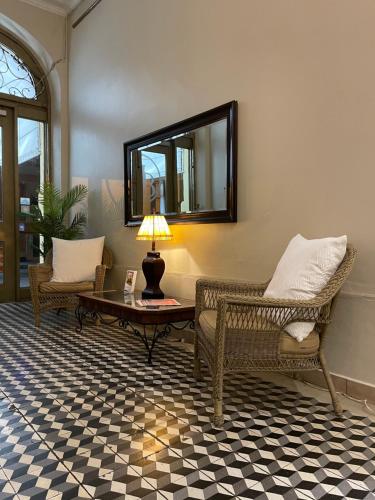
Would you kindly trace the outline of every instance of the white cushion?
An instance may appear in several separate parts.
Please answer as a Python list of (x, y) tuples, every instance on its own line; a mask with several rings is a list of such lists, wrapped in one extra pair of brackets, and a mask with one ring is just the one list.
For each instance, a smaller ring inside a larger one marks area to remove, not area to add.
[[(298, 233), (289, 243), (277, 266), (275, 273), (264, 294), (265, 297), (291, 299), (308, 299), (313, 298), (325, 287), (345, 256), (347, 244), (347, 236), (308, 240)], [(314, 329), (314, 322), (294, 322), (286, 326), (285, 330), (300, 342)]]
[(95, 276), (96, 266), (101, 264), (105, 237), (98, 237), (98, 238), (79, 240), (64, 240), (56, 238), (52, 238), (53, 248), (53, 263), (52, 261), (53, 272), (52, 281), (59, 282), (70, 282), (68, 283), (87, 281), (95, 281)]

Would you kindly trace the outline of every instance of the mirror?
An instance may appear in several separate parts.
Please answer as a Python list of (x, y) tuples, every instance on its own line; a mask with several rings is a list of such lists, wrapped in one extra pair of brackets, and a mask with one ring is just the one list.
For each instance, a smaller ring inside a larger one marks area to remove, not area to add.
[(165, 215), (169, 223), (214, 222), (236, 222), (236, 161), (237, 103), (233, 101), (206, 112), (124, 144), (125, 168), (125, 224), (129, 226), (140, 224), (144, 216), (154, 212)]

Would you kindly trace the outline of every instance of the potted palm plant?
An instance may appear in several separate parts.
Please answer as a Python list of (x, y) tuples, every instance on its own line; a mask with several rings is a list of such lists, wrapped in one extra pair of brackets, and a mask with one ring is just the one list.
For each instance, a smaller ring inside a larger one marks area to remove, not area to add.
[(73, 186), (64, 196), (62, 192), (51, 183), (45, 183), (38, 193), (38, 205), (33, 205), (28, 216), (31, 231), (42, 235), (42, 246), (38, 249), (41, 255), (45, 257), (52, 247), (52, 237), (70, 240), (82, 236), (87, 222), (87, 214), (83, 211), (76, 212), (73, 218), (69, 219), (71, 209), (86, 198), (88, 191), (86, 186), (82, 185)]

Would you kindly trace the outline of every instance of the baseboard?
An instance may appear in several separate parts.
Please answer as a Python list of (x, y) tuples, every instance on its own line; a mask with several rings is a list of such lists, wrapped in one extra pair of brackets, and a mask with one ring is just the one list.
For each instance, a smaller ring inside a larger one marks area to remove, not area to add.
[[(336, 390), (356, 399), (365, 400), (371, 403), (375, 403), (375, 388), (374, 386), (350, 379), (336, 374), (332, 374), (332, 377)], [(319, 386), (320, 387), (326, 388), (326, 382), (323, 374), (321, 370), (317, 370), (310, 372), (300, 372), (301, 379)]]

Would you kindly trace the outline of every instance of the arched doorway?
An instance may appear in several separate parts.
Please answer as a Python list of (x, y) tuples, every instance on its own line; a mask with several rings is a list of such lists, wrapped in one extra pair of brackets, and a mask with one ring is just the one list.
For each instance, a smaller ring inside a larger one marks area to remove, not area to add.
[(47, 80), (40, 67), (29, 51), (9, 35), (0, 32), (0, 301), (11, 301), (26, 298), (29, 292), (27, 271), (28, 265), (40, 262), (39, 249), (41, 237), (31, 232), (26, 214), (32, 210), (32, 206), (38, 203), (37, 190), (49, 175), (48, 139), (49, 135), (49, 93)]

